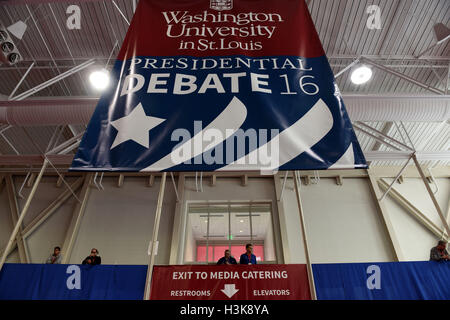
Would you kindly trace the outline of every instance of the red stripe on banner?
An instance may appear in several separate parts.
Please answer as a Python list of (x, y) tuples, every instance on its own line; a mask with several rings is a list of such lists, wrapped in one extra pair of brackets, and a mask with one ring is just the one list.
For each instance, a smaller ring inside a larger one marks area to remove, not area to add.
[(323, 56), (324, 52), (306, 4), (304, 0), (287, 0), (283, 1), (267, 0), (240, 0), (226, 1), (233, 7), (228, 10), (214, 10), (209, 0), (180, 1), (140, 0), (118, 57), (119, 60), (124, 60), (137, 56), (172, 56), (176, 55), (191, 56), (227, 56), (236, 55), (259, 56), (290, 55), (308, 58)]
[(153, 276), (151, 290), (151, 300), (307, 300), (311, 300), (306, 264), (290, 264), (288, 265), (233, 265), (199, 266), (186, 265), (182, 266), (155, 266), (153, 270)]

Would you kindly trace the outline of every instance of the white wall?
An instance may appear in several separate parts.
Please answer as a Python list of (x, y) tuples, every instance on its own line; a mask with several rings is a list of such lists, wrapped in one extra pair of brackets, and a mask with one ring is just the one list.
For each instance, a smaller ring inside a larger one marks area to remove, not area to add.
[[(155, 179), (155, 184), (151, 187), (145, 186), (149, 178), (137, 177), (126, 177), (121, 188), (117, 187), (118, 178), (104, 178), (102, 183), (105, 190), (92, 189), (76, 242), (69, 263), (81, 263), (84, 258), (89, 255), (91, 248), (98, 248), (103, 264), (148, 264), (148, 246), (152, 236), (155, 213), (160, 183), (159, 178)], [(156, 258), (156, 264), (168, 264), (169, 258), (175, 199), (173, 188), (169, 180), (167, 180), (162, 212), (160, 221), (158, 254)]]
[[(344, 179), (343, 185), (337, 185), (335, 179), (329, 178), (321, 178), (318, 184), (300, 185), (300, 192), (307, 234), (308, 245), (312, 263), (331, 263), (381, 261), (391, 261), (393, 257), (390, 248), (386, 232), (381, 222), (369, 189), (368, 180), (360, 178)], [(287, 223), (287, 230), (290, 259), (290, 263), (306, 263), (305, 259), (298, 207), (292, 179), (288, 179), (283, 197), (284, 211)]]

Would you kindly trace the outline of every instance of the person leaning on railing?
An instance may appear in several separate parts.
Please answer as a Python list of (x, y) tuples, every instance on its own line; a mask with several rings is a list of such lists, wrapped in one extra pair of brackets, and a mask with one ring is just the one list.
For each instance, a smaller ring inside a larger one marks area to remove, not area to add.
[(54, 253), (50, 255), (46, 261), (46, 264), (61, 264), (62, 259), (61, 250), (59, 246), (58, 246), (54, 248)]
[(217, 265), (221, 265), (226, 264), (226, 265), (237, 264), (237, 262), (235, 258), (231, 256), (231, 254), (230, 250), (226, 249), (224, 253), (224, 257), (220, 258), (218, 262), (217, 261)]
[(99, 253), (97, 249), (95, 248), (94, 247), (91, 251), (91, 254), (83, 260), (82, 264), (99, 265), (101, 264), (101, 257), (97, 255)]
[(447, 242), (443, 240), (440, 240), (437, 246), (432, 248), (430, 252), (430, 260), (435, 261), (450, 261), (449, 255), (446, 249)]

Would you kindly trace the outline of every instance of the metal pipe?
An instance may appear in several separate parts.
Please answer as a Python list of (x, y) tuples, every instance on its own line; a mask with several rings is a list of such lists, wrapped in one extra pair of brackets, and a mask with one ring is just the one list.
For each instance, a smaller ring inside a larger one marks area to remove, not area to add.
[[(76, 145), (75, 144), (79, 143), (78, 140), (80, 138), (84, 135), (84, 132), (82, 132), (77, 135), (64, 142), (63, 143), (47, 152), (45, 153), (48, 154), (62, 154), (62, 153), (66, 148), (71, 146), (72, 144)], [(72, 150), (73, 149), (69, 149), (68, 151)]]
[(74, 208), (71, 222), (67, 230), (61, 251), (64, 255), (63, 254), (62, 264), (67, 264), (71, 255), (74, 243), (75, 243), (84, 213), (87, 204), (87, 200), (89, 196), (91, 182), (93, 174), (90, 172), (85, 175), (85, 176), (82, 188), (80, 192), (81, 202), (77, 203), (75, 208)]
[(403, 74), (394, 70), (377, 63), (374, 61), (365, 57), (361, 57), (361, 61), (369, 64), (379, 69), (405, 80), (425, 89), (434, 93), (441, 95), (445, 94), (445, 92), (431, 86), (425, 84), (417, 80)]
[(18, 192), (18, 196), (22, 199), (24, 199), (24, 197), (21, 193), (25, 185), (27, 180), (31, 173), (31, 167), (30, 165), (30, 169), (27, 174)]
[(380, 202), (384, 200), (385, 197), (389, 192), (392, 188), (395, 183), (399, 178), (406, 168), (414, 154), (413, 152), (407, 161), (396, 176), (392, 182), (389, 186), (388, 188), (379, 200)]
[(398, 144), (406, 149), (411, 151), (415, 151), (415, 149), (408, 146), (409, 145), (404, 144), (397, 140), (391, 137), (376, 129), (362, 122), (358, 121), (357, 123), (362, 126), (366, 128), (375, 132), (381, 136), (390, 140)]
[(400, 123), (402, 127), (405, 132), (406, 136), (407, 137), (410, 144), (412, 148), (412, 150), (414, 150), (415, 152), (416, 149), (409, 135), (407, 130), (402, 121), (400, 121)]
[(335, 76), (335, 80), (336, 79), (339, 77), (348, 70), (358, 63), (359, 63), (360, 59), (361, 58), (358, 58), (355, 60), (347, 66), (342, 70), (338, 72)]
[(252, 216), (252, 204), (250, 201), (249, 210), (249, 218), (250, 234), (250, 240), (252, 243), (253, 239), (253, 233)]
[[(50, 3), (48, 5), (58, 28), (61, 36), (70, 55), (74, 64), (75, 66), (76, 64), (76, 62), (73, 55), (71, 50), (67, 42), (63, 32), (56, 16)], [(86, 86), (86, 80), (85, 82), (79, 73), (78, 75), (79, 77), (81, 82), (83, 85), (83, 86), (87, 93), (88, 91), (88, 90)]]
[(98, 185), (102, 188), (100, 189), (104, 190), (104, 188), (102, 184), (103, 176), (104, 176), (104, 172), (102, 172), (100, 178), (99, 183), (98, 181)]
[(381, 143), (391, 147), (392, 148), (398, 151), (403, 151), (403, 150), (387, 142), (383, 139), (382, 139), (359, 127), (358, 125), (354, 124), (353, 123), (353, 127), (358, 130), (364, 133), (373, 138)]
[(176, 185), (173, 174), (173, 172), (170, 172), (171, 176), (172, 183), (173, 183), (174, 189), (176, 196), (178, 202), (180, 200), (179, 197)]
[(203, 186), (202, 181), (203, 171), (201, 171), (200, 174), (200, 192), (203, 192)]
[(100, 189), (100, 188), (96, 180), (98, 175), (98, 172), (96, 172), (94, 176), (93, 181), (94, 185), (96, 186), (99, 191)]
[(69, 76), (86, 68), (95, 63), (95, 59), (91, 59), (87, 61), (62, 73), (53, 78), (46, 81), (40, 84), (35, 87), (28, 90), (18, 95), (11, 99), (11, 101), (19, 101), (24, 99), (36, 93), (57, 82)]
[(16, 237), (20, 227), (27, 212), (34, 196), (38, 186), (48, 164), (48, 160), (45, 159), (42, 167), (39, 174), (36, 179), (24, 206), (13, 231), (10, 237), (6, 247), (1, 258), (0, 263), (0, 271), (1, 271), (13, 242)]
[(10, 141), (6, 137), (3, 133), (4, 132), (0, 132), (0, 135), (7, 143), (13, 150), (17, 155), (21, 155), (20, 154), (18, 151)]
[(28, 74), (31, 70), (35, 63), (35, 61), (33, 61), (31, 65), (30, 65), (25, 73), (19, 81), (11, 93), (8, 98), (8, 100), (12, 100), (12, 98), (17, 90), (25, 79)]
[(128, 25), (130, 25), (130, 23), (120, 8), (119, 6), (118, 8), (118, 6), (114, 0), (112, 0), (112, 2), (121, 15)]
[(151, 283), (152, 279), (155, 256), (156, 243), (158, 236), (159, 227), (164, 195), (165, 189), (166, 178), (167, 172), (163, 172), (161, 179), (161, 181), (157, 204), (153, 229), (153, 233), (151, 243), (151, 250), (150, 261), (148, 266), (146, 282), (144, 296), (144, 300), (149, 300), (151, 291)]
[(280, 193), (280, 197), (279, 197), (278, 201), (281, 201), (285, 187), (288, 174), (289, 171), (286, 171), (285, 174), (283, 181), (282, 188)]
[(206, 265), (208, 265), (209, 259), (209, 245), (210, 231), (209, 233), (210, 227), (210, 211), (208, 206), (207, 219), (207, 226), (206, 243)]
[(195, 173), (195, 180), (196, 192), (198, 192), (198, 181), (197, 180), (198, 174), (197, 170)]
[(400, 128), (397, 123), (397, 122), (394, 121), (393, 123), (395, 124), (397, 130), (401, 137), (404, 144), (407, 144), (406, 140), (403, 135), (403, 134), (400, 129)]
[(424, 173), (414, 153), (413, 155), (413, 159), (417, 169), (427, 190), (434, 205), (442, 222), (443, 226), (447, 232), (447, 235), (450, 235), (450, 231), (449, 224), (448, 224), (436, 199), (427, 181)]
[(300, 217), (300, 224), (303, 237), (303, 241), (306, 261), (307, 265), (308, 276), (311, 298), (313, 300), (317, 300), (317, 298), (314, 281), (314, 277), (310, 258), (308, 245), (306, 231), (306, 227), (304, 219), (299, 189), (298, 175), (296, 171), (293, 171), (294, 184), (295, 188), (296, 195), (298, 208)]
[[(60, 72), (59, 67), (58, 69), (57, 64), (48, 46), (42, 33), (34, 16), (27, 5), (26, 6), (26, 7), (34, 23), (40, 37), (50, 57), (58, 72)], [(71, 95), (71, 93), (65, 82), (63, 81), (65, 87), (69, 95)], [(63, 88), (62, 84), (61, 87)]]

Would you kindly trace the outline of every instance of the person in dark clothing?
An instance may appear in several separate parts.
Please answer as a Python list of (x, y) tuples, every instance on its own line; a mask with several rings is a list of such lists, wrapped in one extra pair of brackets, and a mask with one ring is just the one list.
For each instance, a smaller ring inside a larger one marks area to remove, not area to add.
[(217, 265), (221, 265), (224, 264), (228, 265), (233, 264), (237, 264), (237, 263), (236, 259), (231, 256), (231, 254), (230, 250), (225, 250), (224, 255), (224, 257), (220, 258), (218, 262), (217, 261)]
[(450, 261), (449, 255), (446, 249), (447, 242), (442, 240), (440, 240), (437, 246), (432, 248), (430, 252), (430, 260), (435, 261)]
[(91, 254), (83, 260), (82, 264), (99, 265), (101, 264), (101, 257), (97, 255), (99, 253), (97, 249), (95, 248), (94, 247), (91, 251)]
[(246, 247), (246, 252), (241, 255), (240, 260), (240, 264), (244, 264), (248, 265), (253, 264), (257, 264), (256, 257), (252, 252), (253, 252), (253, 245), (251, 244), (247, 244)]

